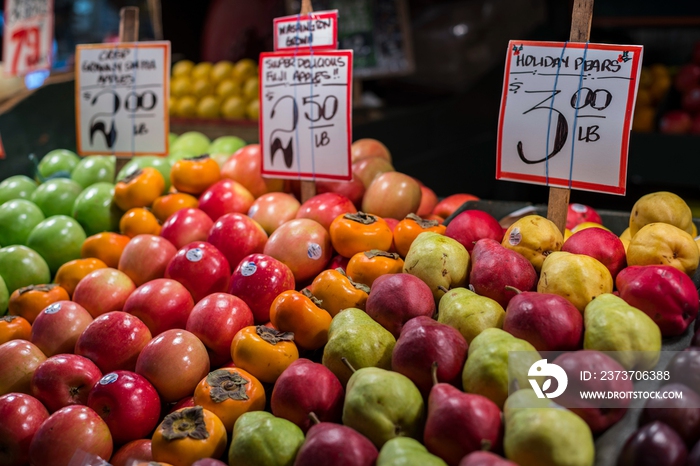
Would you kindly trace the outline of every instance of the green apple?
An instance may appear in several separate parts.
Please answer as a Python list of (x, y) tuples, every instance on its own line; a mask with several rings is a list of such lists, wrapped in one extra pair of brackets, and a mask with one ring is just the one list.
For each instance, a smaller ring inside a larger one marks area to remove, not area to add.
[(208, 151), (210, 154), (217, 153), (223, 153), (231, 155), (239, 149), (243, 147), (248, 144), (244, 140), (236, 136), (223, 136), (212, 141), (209, 147)]
[(169, 146), (170, 147), (173, 145), (176, 140), (177, 140), (178, 136), (177, 134), (171, 132), (168, 136)]
[(15, 175), (17, 176), (12, 176), (0, 182), (0, 205), (10, 200), (17, 199), (29, 199), (31, 194), (37, 187), (37, 183), (29, 177), (22, 175)]
[(86, 235), (90, 236), (105, 231), (118, 231), (120, 218), (122, 213), (113, 201), (114, 187), (113, 183), (103, 182), (98, 182), (83, 190), (76, 199), (73, 208), (72, 216), (78, 221), (85, 231)]
[(184, 133), (177, 138), (170, 148), (170, 153), (185, 151), (192, 152), (196, 155), (199, 155), (208, 153), (210, 142), (209, 138), (200, 132), (194, 131)]
[(9, 293), (6, 285), (4, 279), (0, 275), (0, 315), (6, 314), (8, 308), (9, 298)]
[(38, 165), (38, 172), (45, 178), (60, 172), (69, 176), (81, 160), (74, 152), (64, 149), (57, 149), (49, 152), (41, 159)]
[(15, 199), (5, 203), (0, 206), (0, 245), (10, 246), (11, 245), (26, 245), (28, 236), (35, 226), (45, 219), (45, 217), (40, 208), (31, 201), (23, 199)]
[(74, 202), (83, 189), (81, 185), (72, 180), (64, 178), (57, 178), (48, 180), (40, 185), (31, 195), (30, 200), (36, 204), (42, 211), (46, 217), (57, 215), (71, 215)]
[(52, 274), (56, 272), (60, 266), (67, 262), (81, 257), (81, 247), (86, 238), (85, 232), (79, 223), (71, 217), (63, 215), (56, 215), (47, 218), (36, 226), (29, 235), (27, 242), (27, 246), (33, 249), (41, 255), (47, 263)]
[(7, 290), (10, 295), (17, 289), (30, 285), (50, 283), (51, 277), (49, 268), (45, 260), (35, 251), (23, 245), (12, 245), (0, 249), (0, 275), (4, 280)]
[(171, 160), (166, 157), (152, 156), (136, 156), (131, 159), (119, 172), (117, 176), (117, 181), (120, 181), (139, 169), (150, 167), (154, 168), (160, 172), (165, 181), (164, 194), (170, 189), (170, 172), (172, 164)]
[(114, 183), (116, 160), (116, 156), (106, 156), (96, 155), (85, 157), (80, 161), (71, 174), (71, 178), (84, 188), (99, 182), (105, 182)]
[(177, 161), (186, 158), (195, 157), (202, 154), (197, 154), (191, 151), (180, 150), (178, 151), (169, 153), (167, 157), (171, 164), (171, 166)]

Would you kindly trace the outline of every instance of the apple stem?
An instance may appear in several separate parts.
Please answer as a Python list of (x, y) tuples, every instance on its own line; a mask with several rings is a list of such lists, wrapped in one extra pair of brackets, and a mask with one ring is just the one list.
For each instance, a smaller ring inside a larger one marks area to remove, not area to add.
[(312, 423), (315, 425), (319, 424), (321, 422), (315, 413), (313, 411), (308, 414), (309, 419), (313, 422)]
[(341, 360), (353, 373), (357, 371), (356, 370), (349, 361), (345, 357), (341, 357)]
[(438, 362), (434, 360), (431, 366), (431, 374), (433, 385), (434, 386), (438, 384), (439, 383), (437, 374), (438, 366)]
[(449, 290), (445, 287), (442, 285), (438, 285), (438, 287), (437, 288), (445, 293), (447, 293)]
[(508, 285), (506, 285), (505, 288), (507, 291), (511, 291), (517, 293), (515, 294), (520, 294), (521, 292), (521, 290), (520, 290), (515, 287)]

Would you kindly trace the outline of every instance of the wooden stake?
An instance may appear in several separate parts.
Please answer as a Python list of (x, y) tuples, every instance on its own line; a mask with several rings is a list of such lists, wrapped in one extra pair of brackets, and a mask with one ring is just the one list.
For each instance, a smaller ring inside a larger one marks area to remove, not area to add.
[[(594, 0), (574, 0), (572, 15), (572, 21), (569, 42), (588, 42), (590, 37)], [(566, 219), (570, 197), (570, 188), (550, 187), (547, 214), (547, 218), (556, 224), (562, 233), (565, 231)]]
[[(119, 42), (134, 42), (138, 41), (139, 23), (139, 7), (128, 6), (130, 7), (123, 7), (120, 12)], [(117, 156), (115, 169), (117, 174), (132, 159), (130, 157)]]
[[(314, 181), (303, 180), (301, 183), (301, 199), (302, 203), (305, 202), (312, 197), (316, 195), (316, 185)], [(303, 15), (311, 13), (313, 9), (311, 2), (311, 0), (302, 0), (301, 5), (300, 14)]]

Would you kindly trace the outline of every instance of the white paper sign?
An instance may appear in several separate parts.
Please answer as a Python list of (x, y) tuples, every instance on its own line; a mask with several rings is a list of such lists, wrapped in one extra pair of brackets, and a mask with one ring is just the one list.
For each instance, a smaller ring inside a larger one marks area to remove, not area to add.
[(507, 57), (499, 122), (496, 179), (516, 181), (624, 195), (626, 188), (628, 145), (643, 51), (642, 46), (572, 43), (510, 41)]
[(260, 139), (263, 159), (262, 173), (265, 177), (311, 180), (348, 180), (352, 178), (350, 155), (351, 133), (352, 51), (306, 51), (261, 53), (260, 58)]
[(169, 127), (168, 108), (170, 61), (170, 41), (80, 45), (76, 49), (76, 116), (78, 152), (83, 155), (98, 154), (111, 154), (128, 156), (149, 154), (167, 156)]
[(34, 70), (49, 69), (51, 65), (51, 54), (53, 42), (53, 0), (5, 0), (4, 13), (3, 54), (4, 74), (8, 76), (23, 76)]
[(274, 34), (274, 50), (276, 51), (300, 48), (329, 49), (338, 49), (338, 14), (337, 10), (328, 11), (314, 12), (304, 15), (295, 15), (275, 18), (273, 22)]

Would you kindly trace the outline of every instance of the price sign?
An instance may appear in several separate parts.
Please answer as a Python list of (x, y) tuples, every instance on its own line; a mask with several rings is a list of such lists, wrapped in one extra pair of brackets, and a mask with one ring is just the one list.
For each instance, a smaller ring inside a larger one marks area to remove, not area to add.
[(331, 11), (315, 12), (303, 15), (294, 15), (275, 18), (273, 22), (274, 34), (274, 50), (278, 51), (302, 48), (327, 49), (338, 49), (338, 13), (336, 9)]
[(157, 42), (78, 45), (76, 52), (76, 116), (78, 152), (83, 155), (98, 154), (112, 154), (125, 156), (151, 154), (167, 156), (169, 127), (168, 108), (170, 57), (170, 41)]
[(497, 150), (497, 179), (624, 195), (626, 188), (628, 145), (642, 59), (642, 47), (631, 45), (511, 41), (508, 50), (500, 111)]
[(22, 76), (36, 70), (49, 69), (51, 64), (51, 54), (53, 39), (53, 0), (5, 0), (4, 13), (5, 22), (3, 36), (3, 50), (4, 74), (8, 76)]
[(260, 137), (263, 161), (262, 174), (267, 177), (309, 180), (348, 180), (352, 178), (350, 155), (351, 134), (352, 50), (321, 51), (305, 50), (307, 51), (261, 53), (260, 58)]

